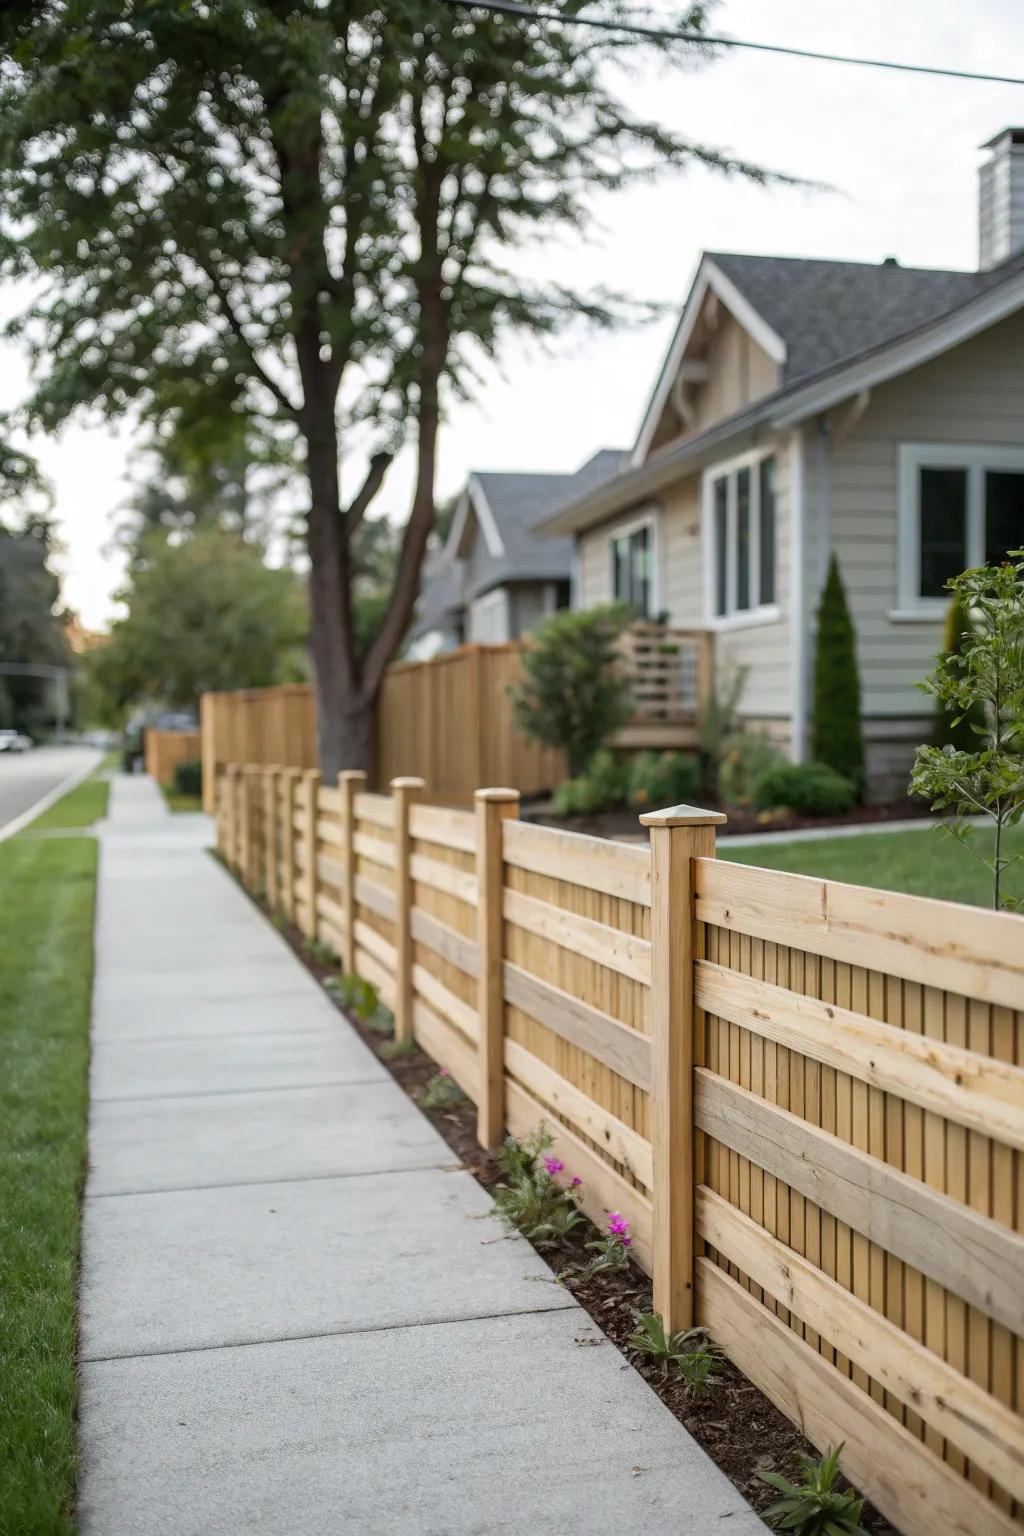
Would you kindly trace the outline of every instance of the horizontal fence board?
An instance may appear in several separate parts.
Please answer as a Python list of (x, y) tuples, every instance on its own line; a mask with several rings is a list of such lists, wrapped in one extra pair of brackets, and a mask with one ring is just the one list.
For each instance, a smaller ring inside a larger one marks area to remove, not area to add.
[(1019, 1009), (1024, 999), (1024, 948), (1019, 917), (953, 903), (703, 858), (697, 861), (696, 916), (699, 921), (802, 949), (812, 953), (997, 1004)]
[(413, 1033), (418, 1045), (440, 1065), (446, 1068), (461, 1088), (473, 1102), (477, 1102), (479, 1094), (479, 1064), (477, 1053), (460, 1031), (440, 1019), (419, 996), (414, 996), (412, 1003)]
[(650, 1143), (630, 1127), (597, 1104), (586, 1094), (513, 1039), (506, 1037), (504, 1043), (504, 1057), (507, 1070), (540, 1101), (571, 1122), (574, 1127), (603, 1149), (612, 1159), (624, 1166), (650, 1190), (652, 1183), (652, 1160)]
[(474, 853), (476, 849), (475, 820), (473, 813), (465, 811), (444, 809), (436, 806), (417, 803), (410, 807), (409, 820), (410, 832), (414, 838), (464, 852)]
[(476, 976), (478, 968), (478, 947), (476, 943), (445, 923), (431, 916), (418, 907), (412, 907), (410, 915), (410, 929), (413, 939), (451, 963), (468, 975)]
[(321, 785), (318, 791), (318, 804), (321, 810), (329, 813), (334, 816), (340, 813), (343, 807), (343, 797), (339, 789)]
[(503, 825), (503, 855), (506, 862), (516, 867), (553, 877), (645, 905), (650, 906), (650, 856), (648, 847), (625, 844), (508, 819)]
[(544, 981), (518, 966), (506, 961), (502, 967), (505, 1002), (529, 1015), (564, 1040), (586, 1051), (597, 1060), (641, 1089), (650, 1091), (652, 1080), (651, 1044), (649, 1038), (548, 982)]
[(390, 870), (395, 868), (395, 852), (393, 844), (370, 834), (357, 830), (352, 837), (353, 850), (356, 854)]
[(772, 1297), (915, 1412), (1017, 1498), (1024, 1500), (1024, 1419), (839, 1284), (708, 1187), (699, 1186), (696, 1195), (696, 1219), (699, 1235)]
[(1024, 1332), (1024, 1237), (804, 1120), (701, 1068), (694, 1073), (694, 1122), (702, 1131), (826, 1210), (858, 1232), (945, 1286), (958, 1296), (1018, 1333)]
[(332, 924), (340, 935), (344, 925), (344, 909), (337, 903), (321, 892), (318, 892), (315, 899), (315, 905), (318, 916), (322, 917)]
[(410, 858), (410, 873), (413, 880), (449, 895), (454, 896), (468, 905), (475, 906), (477, 899), (477, 882), (475, 874), (418, 853), (413, 853)]
[(392, 828), (394, 824), (394, 808), (392, 799), (388, 796), (366, 793), (360, 793), (354, 796), (354, 813), (357, 820), (369, 822), (384, 828)]
[(601, 1230), (605, 1230), (604, 1216), (611, 1211), (619, 1211), (629, 1220), (633, 1239), (632, 1252), (649, 1274), (652, 1266), (653, 1215), (651, 1202), (607, 1163), (568, 1127), (553, 1119), (550, 1112), (531, 1094), (506, 1076), (505, 1083), (506, 1122), (510, 1133), (523, 1140), (543, 1124), (552, 1137), (552, 1150), (566, 1165), (567, 1172), (582, 1179), (581, 1197), (584, 1210)]
[(843, 1470), (905, 1536), (1010, 1536), (1019, 1536), (1020, 1527), (892, 1417), (880, 1404), (828, 1362), (757, 1301), (748, 1291), (707, 1259), (697, 1259), (698, 1317), (737, 1366), (822, 1451), (843, 1443)]
[(319, 942), (327, 944), (336, 955), (340, 955), (342, 946), (342, 930), (326, 919), (318, 920), (317, 935)]
[(528, 931), (642, 983), (650, 985), (650, 943), (646, 940), (521, 892), (505, 888), (503, 910), (505, 919)]
[(345, 840), (343, 830), (337, 822), (322, 817), (316, 821), (315, 829), (317, 838), (322, 842), (343, 849)]
[(365, 876), (356, 875), (354, 881), (354, 888), (357, 902), (389, 921), (395, 921), (396, 905), (394, 893)]
[(360, 948), (374, 956), (390, 973), (394, 974), (396, 963), (396, 947), (367, 922), (357, 918), (353, 926), (353, 932), (356, 943)]
[(344, 875), (343, 866), (335, 860), (326, 855), (318, 855), (316, 859), (316, 870), (318, 878), (335, 887), (341, 888), (344, 881)]
[(395, 1000), (395, 986), (394, 977), (367, 951), (356, 945), (354, 956), (357, 974), (376, 988), (380, 998), (389, 1008), (393, 1009)]
[(457, 996), (448, 987), (423, 965), (414, 962), (412, 969), (412, 979), (415, 992), (445, 1021), (453, 1025), (475, 1046), (479, 1040), (479, 1019), (477, 1010)]
[(696, 1002), (703, 1009), (790, 1049), (844, 1072), (985, 1135), (989, 1135), (1018, 1148), (1024, 1148), (1024, 1070), (976, 1052), (908, 1031), (707, 961), (699, 961), (696, 968)]

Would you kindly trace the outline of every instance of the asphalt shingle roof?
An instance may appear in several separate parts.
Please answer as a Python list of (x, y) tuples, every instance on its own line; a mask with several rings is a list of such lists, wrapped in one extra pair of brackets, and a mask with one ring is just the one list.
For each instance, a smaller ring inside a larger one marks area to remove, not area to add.
[(706, 254), (726, 275), (786, 345), (787, 358), (782, 381), (785, 386), (933, 320), (1004, 279), (1005, 265), (982, 273), (905, 267), (892, 260), (878, 264), (712, 252)]

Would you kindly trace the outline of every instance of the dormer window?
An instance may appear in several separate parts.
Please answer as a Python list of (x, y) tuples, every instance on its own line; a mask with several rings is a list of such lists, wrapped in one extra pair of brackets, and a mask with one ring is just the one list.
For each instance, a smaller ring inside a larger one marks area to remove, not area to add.
[(776, 596), (776, 459), (770, 454), (756, 453), (708, 471), (705, 476), (706, 548), (709, 568), (708, 594), (709, 620), (722, 623), (774, 616)]

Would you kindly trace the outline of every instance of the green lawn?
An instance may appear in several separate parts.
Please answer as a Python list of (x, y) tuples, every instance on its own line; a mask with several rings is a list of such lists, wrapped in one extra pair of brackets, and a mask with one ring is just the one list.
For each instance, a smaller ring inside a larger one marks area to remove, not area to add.
[(0, 845), (0, 1174), (0, 1534), (5, 1535), (61, 1536), (74, 1530), (76, 1399), (76, 1292), (79, 1244), (79, 1203), (86, 1147), (88, 1046), (97, 843), (89, 837), (46, 839), (14, 838)]
[(87, 779), (63, 796), (24, 829), (29, 832), (50, 830), (79, 829), (89, 827), (106, 816), (110, 790), (109, 781), (105, 776), (119, 765), (119, 753), (111, 752), (106, 754)]
[[(934, 829), (885, 833), (866, 832), (852, 837), (824, 838), (820, 841), (767, 843), (730, 850), (727, 838), (719, 839), (718, 857), (734, 861), (874, 887), (919, 894), (984, 906), (991, 905), (991, 876), (978, 860), (943, 833)], [(1003, 877), (1005, 893), (1024, 899), (1024, 860)], [(1003, 840), (1006, 851), (1024, 856), (1024, 826), (1015, 829)], [(992, 833), (979, 829), (971, 834), (977, 846), (991, 852)]]

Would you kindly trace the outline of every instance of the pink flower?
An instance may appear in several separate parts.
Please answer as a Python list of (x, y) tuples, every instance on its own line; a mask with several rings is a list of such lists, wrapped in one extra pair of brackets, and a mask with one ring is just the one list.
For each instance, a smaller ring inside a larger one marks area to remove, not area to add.
[(578, 1176), (574, 1176), (570, 1182), (570, 1188), (579, 1188), (582, 1184), (582, 1179)]
[(608, 1218), (608, 1231), (611, 1236), (619, 1237), (624, 1240), (628, 1238), (629, 1223), (619, 1212), (610, 1212)]
[(620, 1238), (621, 1246), (624, 1248), (629, 1248), (632, 1240), (628, 1235), (625, 1235)]
[(450, 1076), (450, 1073), (448, 1069), (442, 1066), (438, 1070), (438, 1077), (446, 1078)]
[(546, 1156), (544, 1160), (545, 1167), (549, 1175), (554, 1176), (564, 1171), (565, 1165), (563, 1161), (553, 1156)]

